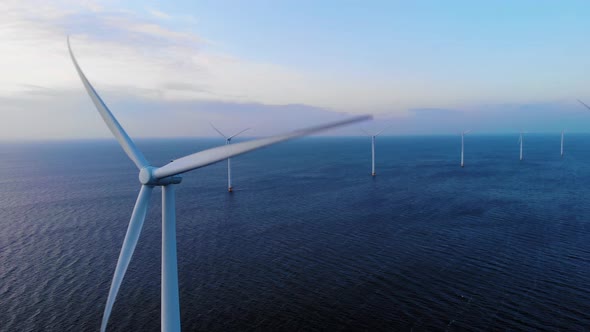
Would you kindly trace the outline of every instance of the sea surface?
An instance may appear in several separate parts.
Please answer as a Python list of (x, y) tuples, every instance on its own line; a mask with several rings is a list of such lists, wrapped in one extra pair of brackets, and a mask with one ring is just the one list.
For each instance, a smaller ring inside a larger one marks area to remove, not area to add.
[[(340, 330), (425, 331), (439, 330), (586, 331), (590, 326), (590, 135), (566, 135), (565, 157), (559, 158), (560, 134), (525, 136), (524, 161), (518, 162), (518, 135), (492, 136), (466, 135), (465, 169), (459, 168), (460, 136), (377, 137), (377, 177), (370, 177), (370, 138), (305, 138), (232, 159), (235, 193), (229, 194), (226, 188), (226, 166), (223, 162), (185, 174), (177, 190), (177, 219), (180, 295), (182, 328), (186, 331), (336, 331)], [(113, 139), (63, 142), (0, 143), (0, 331), (98, 331), (115, 266), (139, 187), (136, 168)], [(161, 189), (155, 189), (142, 235), (114, 306), (109, 331), (160, 331)], [(153, 140), (138, 140), (139, 147), (153, 164), (162, 165), (172, 159), (224, 142), (212, 139)]]

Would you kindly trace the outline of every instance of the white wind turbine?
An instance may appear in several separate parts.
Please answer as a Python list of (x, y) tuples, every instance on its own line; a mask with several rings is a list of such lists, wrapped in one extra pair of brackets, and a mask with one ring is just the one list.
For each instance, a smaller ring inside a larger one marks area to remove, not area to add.
[(110, 111), (82, 72), (72, 52), (68, 37), (68, 46), (70, 57), (85, 88), (102, 118), (127, 155), (135, 164), (139, 170), (139, 180), (142, 185), (134, 208), (117, 263), (104, 312), (100, 331), (105, 331), (113, 305), (137, 243), (147, 213), (150, 196), (154, 187), (162, 187), (162, 256), (161, 279), (161, 331), (180, 331), (180, 317), (177, 264), (176, 234), (175, 185), (180, 183), (182, 179), (179, 175), (186, 172), (218, 162), (234, 156), (274, 144), (328, 129), (369, 119), (372, 116), (358, 116), (350, 119), (270, 137), (236, 144), (222, 146), (201, 151), (175, 160), (161, 167), (154, 167), (146, 159)]
[[(582, 101), (578, 99), (576, 100), (586, 108), (590, 110), (590, 106), (585, 103)], [(562, 136), (563, 138), (563, 133)], [(562, 140), (563, 142), (563, 139)]]
[(561, 146), (560, 155), (562, 159), (564, 155), (564, 130), (562, 130), (561, 135)]
[(519, 160), (522, 161), (523, 159), (523, 143), (524, 133), (521, 129), (520, 133), (519, 140), (518, 142), (520, 146), (520, 155)]
[[(250, 128), (243, 129), (243, 130), (235, 134), (230, 136), (226, 136), (218, 129), (211, 123), (210, 122), (211, 127), (218, 133), (223, 137), (225, 138), (226, 144), (227, 145), (231, 144), (231, 139), (250, 129)], [(231, 158), (227, 158), (227, 162), (228, 182), (228, 191), (232, 193), (233, 189), (231, 179)]]
[(376, 137), (389, 127), (387, 127), (383, 129), (375, 134), (371, 134), (369, 133), (365, 130), (361, 128), (367, 135), (367, 136), (371, 137), (371, 141), (372, 145), (371, 144), (372, 158), (372, 170), (371, 175), (374, 176), (376, 175), (375, 168), (375, 141)]
[(461, 133), (461, 167), (464, 167), (464, 136), (472, 131), (473, 130), (466, 130)]

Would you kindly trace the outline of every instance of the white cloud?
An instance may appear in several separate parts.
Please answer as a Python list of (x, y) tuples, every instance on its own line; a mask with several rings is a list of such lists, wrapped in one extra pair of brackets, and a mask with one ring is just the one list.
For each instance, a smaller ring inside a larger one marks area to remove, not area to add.
[[(404, 86), (383, 82), (367, 85), (367, 78), (350, 77), (306, 72), (269, 63), (248, 61), (210, 49), (211, 44), (192, 30), (176, 31), (166, 27), (158, 22), (171, 16), (151, 8), (146, 15), (119, 10), (109, 10), (104, 3), (88, 1), (80, 3), (65, 1), (53, 3), (32, 0), (25, 3), (9, 0), (0, 4), (0, 11), (7, 14), (0, 31), (2, 61), (0, 69), (5, 75), (0, 76), (0, 94), (18, 93), (23, 85), (30, 84), (53, 88), (73, 89), (80, 86), (66, 52), (65, 35), (72, 34), (72, 44), (81, 65), (93, 83), (103, 93), (116, 90), (140, 93), (143, 97), (173, 100), (199, 100), (208, 99), (275, 104), (302, 103), (351, 111), (384, 110), (392, 104), (404, 104), (391, 92), (405, 90), (414, 83), (406, 81)], [(202, 87), (194, 90), (168, 89), (169, 82)]]
[[(158, 113), (142, 114), (142, 120), (131, 122), (129, 130), (132, 136), (208, 135), (211, 131), (204, 127), (193, 128), (191, 123), (205, 123), (210, 119), (198, 118), (204, 116), (229, 123), (233, 120), (260, 122), (252, 112), (252, 105), (266, 108), (265, 119), (270, 119), (275, 110), (274, 127), (280, 129), (296, 122), (290, 114), (304, 114), (311, 120), (327, 120), (326, 110), (360, 113), (394, 114), (399, 118), (407, 114), (405, 109), (417, 107), (459, 107), (477, 100), (492, 99), (503, 94), (512, 96), (520, 90), (511, 85), (499, 86), (494, 90), (497, 95), (483, 94), (481, 86), (461, 86), (456, 82), (443, 82), (426, 78), (424, 73), (399, 77), (387, 74), (380, 75), (339, 72), (311, 72), (266, 62), (243, 59), (236, 55), (215, 51), (215, 43), (198, 34), (197, 18), (189, 16), (175, 17), (153, 8), (135, 12), (116, 9), (116, 2), (59, 0), (53, 1), (30, 0), (26, 1), (4, 0), (0, 2), (1, 19), (0, 25), (0, 99), (6, 103), (0, 107), (4, 121), (0, 122), (0, 138), (99, 136), (110, 136), (101, 123), (80, 110), (92, 108), (68, 56), (65, 36), (72, 35), (72, 45), (78, 60), (88, 77), (109, 105), (113, 106), (118, 117), (124, 118), (131, 114), (135, 115), (150, 103), (159, 104)], [(224, 115), (224, 107), (215, 107), (217, 113), (178, 111), (178, 107), (184, 103), (203, 106), (209, 102), (236, 110), (242, 104), (243, 113), (239, 117)], [(302, 103), (322, 112), (301, 113), (302, 109), (280, 106)], [(153, 129), (163, 117), (169, 117), (169, 126)], [(171, 28), (170, 21), (185, 22)]]
[(147, 8), (148, 13), (149, 13), (155, 18), (163, 20), (168, 20), (172, 19), (172, 16), (168, 14), (163, 12), (156, 9), (151, 8)]
[[(284, 91), (295, 90), (296, 81), (305, 81), (304, 77), (294, 71), (270, 64), (246, 62), (232, 56), (204, 50), (209, 42), (191, 32), (170, 30), (149, 19), (125, 11), (110, 11), (94, 3), (48, 5), (44, 2), (28, 2), (25, 6), (20, 2), (9, 0), (0, 4), (0, 12), (5, 13), (6, 20), (0, 23), (0, 53), (3, 57), (0, 66), (0, 112), (5, 120), (0, 123), (0, 139), (91, 137), (111, 137), (87, 97), (67, 53), (66, 36), (71, 35), (71, 42), (80, 64), (106, 102), (115, 112), (132, 136), (189, 136), (210, 134), (208, 120), (214, 120), (230, 129), (242, 123), (259, 126), (252, 135), (265, 135), (283, 129), (293, 129), (295, 124), (310, 125), (316, 120), (333, 120), (341, 115), (324, 110), (303, 106), (299, 108), (263, 105), (267, 103), (290, 103), (299, 99)], [(203, 107), (211, 107), (215, 112), (207, 112)], [(298, 116), (306, 113), (307, 120)], [(258, 107), (264, 112), (253, 112)]]

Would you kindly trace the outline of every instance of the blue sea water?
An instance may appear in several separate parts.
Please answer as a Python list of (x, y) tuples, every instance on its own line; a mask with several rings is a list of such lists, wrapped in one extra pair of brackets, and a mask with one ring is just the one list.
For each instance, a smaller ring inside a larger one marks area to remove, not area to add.
[[(227, 193), (225, 162), (186, 174), (177, 189), (177, 225), (182, 330), (192, 331), (479, 330), (556, 330), (579, 331), (590, 329), (590, 203), (590, 135), (566, 135), (566, 157), (559, 157), (559, 134), (525, 136), (525, 161), (518, 162), (517, 136), (466, 136), (466, 168), (459, 168), (460, 137), (377, 137), (377, 177), (370, 177), (370, 140), (366, 138), (307, 138), (238, 157), (233, 160), (234, 194)], [(136, 169), (113, 140), (68, 142), (0, 144), (0, 331), (98, 331), (115, 264), (139, 187)], [(109, 331), (159, 331), (160, 323), (161, 203), (157, 188), (138, 246), (114, 307), (109, 326)], [(224, 142), (210, 139), (140, 140), (138, 144), (152, 164), (160, 165), (172, 159)]]

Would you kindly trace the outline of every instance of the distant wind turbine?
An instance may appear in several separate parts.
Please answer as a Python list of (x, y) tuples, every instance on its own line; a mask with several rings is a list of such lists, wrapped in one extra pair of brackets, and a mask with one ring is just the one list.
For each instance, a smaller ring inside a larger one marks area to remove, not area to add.
[(560, 149), (561, 153), (560, 154), (563, 159), (564, 153), (564, 130), (562, 130), (561, 135), (561, 151)]
[[(231, 143), (231, 139), (250, 129), (251, 128), (247, 128), (242, 130), (235, 134), (230, 136), (226, 136), (218, 129), (211, 123), (210, 122), (211, 127), (218, 133), (223, 137), (224, 137), (226, 141), (226, 145), (232, 144)], [(232, 193), (233, 189), (231, 179), (231, 158), (227, 158), (227, 162), (228, 182), (228, 191)]]
[(375, 141), (376, 137), (380, 135), (383, 131), (389, 128), (390, 127), (387, 127), (383, 129), (375, 134), (371, 134), (369, 133), (365, 130), (361, 128), (367, 135), (367, 136), (371, 137), (371, 141), (372, 145), (371, 144), (372, 158), (372, 170), (371, 175), (374, 176), (376, 175), (375, 168)]
[(473, 130), (466, 130), (468, 131), (463, 131), (461, 134), (461, 167), (464, 167), (464, 136), (472, 131)]
[(519, 160), (522, 161), (523, 159), (523, 140), (524, 134), (522, 130), (521, 129), (519, 138), (520, 150), (520, 156)]
[(133, 254), (147, 213), (150, 196), (154, 187), (162, 187), (162, 236), (161, 299), (161, 331), (180, 331), (180, 316), (178, 282), (176, 239), (175, 185), (180, 183), (182, 179), (179, 175), (226, 159), (235, 156), (264, 147), (328, 129), (370, 119), (372, 116), (358, 116), (345, 120), (279, 135), (236, 144), (221, 146), (202, 151), (180, 158), (161, 167), (155, 167), (150, 164), (125, 131), (89, 82), (76, 61), (68, 39), (67, 43), (70, 56), (74, 66), (87, 92), (105, 123), (130, 159), (134, 162), (139, 170), (139, 180), (142, 185), (134, 208), (117, 263), (107, 300), (101, 325), (101, 331), (105, 331), (116, 297)]
[[(585, 103), (582, 101), (578, 99), (576, 100), (586, 108), (590, 110), (590, 106)], [(563, 132), (562, 134), (562, 142), (563, 140)]]

